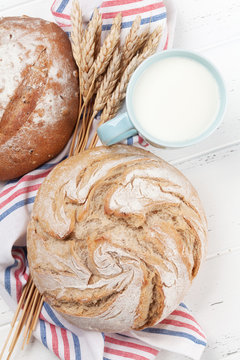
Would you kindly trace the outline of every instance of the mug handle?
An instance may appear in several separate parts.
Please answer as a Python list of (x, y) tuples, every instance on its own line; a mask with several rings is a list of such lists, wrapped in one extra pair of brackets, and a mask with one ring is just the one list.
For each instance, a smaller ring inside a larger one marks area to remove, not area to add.
[(128, 116), (127, 112), (124, 113), (119, 115), (108, 121), (100, 126), (99, 127), (97, 131), (99, 137), (101, 141), (104, 145), (112, 145), (116, 143), (120, 142), (132, 136), (137, 135), (137, 131), (134, 127)]

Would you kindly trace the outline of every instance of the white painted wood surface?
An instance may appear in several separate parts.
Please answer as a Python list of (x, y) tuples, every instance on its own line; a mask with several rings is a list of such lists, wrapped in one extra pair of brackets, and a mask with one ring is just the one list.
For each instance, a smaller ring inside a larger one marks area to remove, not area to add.
[[(239, 209), (240, 197), (240, 0), (175, 0), (178, 7), (178, 16), (174, 43), (174, 47), (199, 51), (217, 65), (224, 77), (226, 83), (228, 96), (228, 105), (225, 117), (219, 129), (205, 141), (189, 148), (172, 150), (162, 149), (150, 149), (178, 167), (192, 182), (197, 189), (203, 202), (207, 214), (209, 230), (209, 245), (207, 258), (185, 301), (192, 310), (208, 336), (208, 346), (201, 360), (240, 360), (240, 312), (239, 308), (240, 292), (239, 280), (240, 276), (240, 213)], [(25, 14), (31, 16), (39, 16), (52, 21), (50, 10), (51, 0), (0, 0), (0, 15), (4, 16)], [(33, 339), (31, 343), (22, 353), (17, 346), (14, 359), (57, 359), (38, 342)], [(0, 349), (8, 330), (12, 313), (2, 299), (0, 299)], [(186, 358), (173, 354), (161, 352), (157, 359), (172, 360), (186, 360)]]

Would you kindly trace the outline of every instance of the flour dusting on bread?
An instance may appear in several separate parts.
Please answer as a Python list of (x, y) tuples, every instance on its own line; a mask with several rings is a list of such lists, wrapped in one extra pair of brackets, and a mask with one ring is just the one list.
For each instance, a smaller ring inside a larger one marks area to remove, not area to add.
[[(23, 16), (24, 17), (8, 17), (0, 19), (0, 181), (20, 176), (56, 156), (63, 148), (71, 135), (78, 113), (78, 81), (75, 73), (77, 68), (73, 58), (69, 39), (62, 29), (53, 23), (40, 19)], [(21, 149), (17, 154), (16, 149)]]

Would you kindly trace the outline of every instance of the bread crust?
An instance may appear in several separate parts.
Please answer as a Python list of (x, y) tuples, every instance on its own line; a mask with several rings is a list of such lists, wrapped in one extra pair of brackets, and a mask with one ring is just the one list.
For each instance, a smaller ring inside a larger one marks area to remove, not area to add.
[(78, 109), (78, 92), (77, 69), (72, 54), (70, 42), (63, 30), (53, 23), (38, 18), (25, 17), (8, 17), (0, 19), (0, 181), (18, 177), (30, 171), (56, 156), (66, 144), (72, 132), (76, 120)]
[(198, 270), (205, 253), (207, 228), (205, 215), (197, 193), (188, 180), (175, 168), (156, 156), (139, 148), (122, 145), (117, 145), (110, 147), (102, 147), (86, 151), (62, 162), (48, 175), (38, 192), (28, 230), (27, 242), (30, 271), (36, 286), (47, 301), (70, 321), (82, 328), (101, 331), (123, 331), (131, 329), (138, 330), (151, 326), (168, 316), (181, 302)]

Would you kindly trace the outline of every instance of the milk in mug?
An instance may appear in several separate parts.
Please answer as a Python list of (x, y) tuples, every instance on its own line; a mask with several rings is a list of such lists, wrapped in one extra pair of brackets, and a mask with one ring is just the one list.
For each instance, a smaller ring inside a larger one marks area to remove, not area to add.
[(190, 58), (186, 57), (174, 56), (157, 61), (153, 63), (142, 72), (136, 82), (133, 90), (132, 103), (134, 116), (145, 132), (165, 142), (181, 142), (196, 138), (204, 132), (215, 120), (219, 110), (220, 104), (220, 97), (218, 84), (213, 76), (207, 68), (200, 63)]

